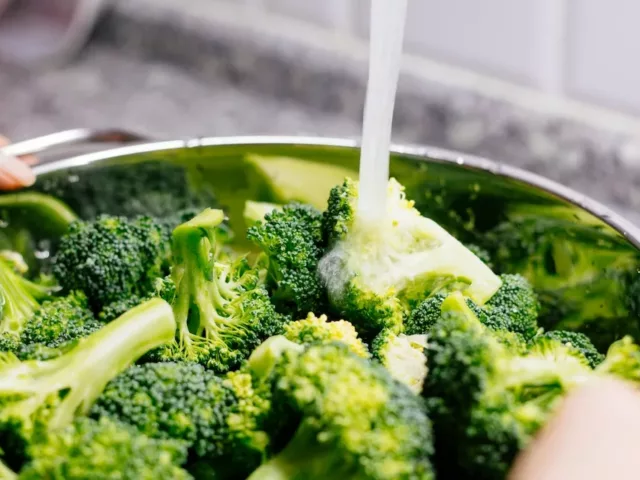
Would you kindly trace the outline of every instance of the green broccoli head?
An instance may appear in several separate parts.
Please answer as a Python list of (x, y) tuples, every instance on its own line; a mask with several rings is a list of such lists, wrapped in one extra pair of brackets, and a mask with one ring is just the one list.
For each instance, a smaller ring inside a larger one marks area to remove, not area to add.
[(365, 339), (371, 338), (386, 327), (400, 333), (404, 316), (422, 300), (434, 294), (461, 291), (479, 305), (483, 304), (500, 288), (500, 279), (477, 257), (436, 223), (422, 216), (404, 196), (404, 187), (391, 178), (388, 188), (386, 219), (373, 223), (359, 217), (357, 211), (358, 185), (350, 180), (332, 190), (323, 221), (323, 229), (329, 249), (319, 264), (320, 276), (327, 287), (330, 303), (340, 314), (353, 322)]
[(96, 418), (107, 417), (136, 427), (139, 431), (152, 438), (171, 439), (183, 442), (195, 458), (206, 458), (212, 461), (231, 452), (232, 440), (228, 423), (230, 417), (237, 408), (237, 400), (232, 389), (223, 384), (223, 380), (200, 365), (191, 363), (150, 363), (132, 366), (110, 382), (96, 402), (91, 413)]
[(264, 220), (249, 228), (247, 238), (263, 250), (268, 260), (268, 283), (272, 294), (272, 298), (279, 310), (299, 317), (314, 311), (322, 311), (326, 303), (326, 293), (318, 275), (318, 263), (323, 253), (322, 230), (322, 214), (310, 206), (294, 203), (275, 210), (265, 215)]
[(543, 334), (543, 338), (549, 338), (560, 342), (566, 346), (575, 349), (581, 353), (587, 361), (592, 369), (596, 367), (604, 360), (604, 355), (599, 352), (594, 346), (590, 339), (584, 333), (557, 330), (555, 331), (550, 331)]
[(447, 294), (439, 293), (428, 298), (420, 302), (410, 313), (404, 321), (404, 333), (410, 335), (427, 334), (440, 318), (441, 312), (441, 306)]
[(150, 349), (170, 341), (174, 337), (176, 325), (170, 306), (160, 299), (155, 299), (136, 308), (87, 337), (77, 341), (74, 346), (63, 354), (47, 361), (20, 361), (11, 353), (0, 353), (0, 443), (13, 467), (22, 463), (27, 445), (38, 441), (44, 433), (68, 426), (76, 416), (85, 414), (110, 380), (133, 363)]
[(320, 343), (325, 343), (337, 341), (341, 342), (348, 346), (353, 353), (364, 358), (369, 358), (369, 352), (367, 347), (358, 336), (357, 332), (351, 323), (343, 320), (333, 321), (328, 321), (327, 315), (322, 315), (318, 318), (314, 313), (309, 313), (306, 319), (291, 322), (285, 325), (283, 335), (289, 340), (304, 345)]
[[(332, 477), (347, 479), (365, 478), (392, 479), (402, 478), (435, 479), (430, 460), (432, 453), (431, 425), (421, 399), (400, 383), (394, 380), (382, 366), (368, 361), (350, 352), (347, 346), (340, 343), (307, 346), (302, 352), (285, 348), (271, 373), (272, 413), (277, 421), (283, 418), (289, 419), (283, 431), (270, 432), (277, 443), (285, 445), (282, 450), (250, 475), (249, 480), (305, 478), (311, 480)], [(295, 423), (295, 432), (290, 430)]]
[(186, 449), (181, 443), (148, 438), (130, 427), (113, 422), (107, 419), (94, 420), (87, 418), (79, 418), (71, 424), (47, 435), (36, 445), (31, 448), (32, 460), (21, 470), (19, 478), (25, 480), (33, 480), (47, 478), (64, 478), (70, 480), (94, 479), (99, 480), (106, 480), (118, 478), (170, 480), (189, 480), (193, 478), (179, 466), (187, 460)]
[(460, 294), (452, 294), (443, 302), (441, 319), (432, 330), (427, 348), (429, 371), (423, 392), (430, 407), (436, 437), (437, 467), (441, 473), (460, 476), (471, 475), (475, 478), (489, 479), (505, 477), (516, 454), (529, 443), (534, 435), (546, 422), (565, 394), (589, 378), (591, 371), (585, 359), (579, 352), (551, 339), (539, 339), (525, 354), (505, 341), (481, 323)]
[(8, 333), (19, 334), (22, 330), (27, 322), (33, 315), (39, 306), (39, 302), (47, 298), (53, 289), (50, 286), (37, 284), (28, 280), (15, 270), (13, 264), (4, 258), (0, 258), (0, 333)]
[(25, 344), (40, 344), (50, 348), (56, 348), (71, 341), (88, 336), (101, 328), (102, 324), (95, 319), (85, 294), (81, 292), (73, 292), (67, 296), (44, 302), (27, 323), (21, 335), (21, 341)]
[(163, 361), (189, 361), (199, 363), (220, 374), (238, 368), (264, 339), (281, 333), (286, 318), (276, 312), (263, 285), (265, 274), (260, 268), (250, 266), (246, 259), (241, 258), (230, 263), (219, 260), (220, 247), (216, 240), (216, 227), (225, 219), (221, 210), (206, 209), (196, 217), (174, 229), (172, 247), (173, 260), (172, 277), (175, 287), (175, 297), (172, 304), (177, 324), (176, 341), (154, 353), (152, 359)]
[(90, 169), (86, 169), (77, 174), (72, 174), (67, 170), (49, 173), (38, 181), (34, 188), (57, 197), (63, 201), (84, 220), (94, 220), (102, 214), (135, 218), (140, 215), (148, 215), (160, 219), (175, 217), (176, 213), (190, 209), (202, 210), (207, 207), (214, 207), (218, 202), (208, 189), (198, 181), (201, 175), (195, 167), (191, 169), (165, 160), (149, 160), (132, 164), (128, 162), (106, 165), (93, 164)]
[(422, 390), (428, 370), (424, 351), (427, 343), (427, 334), (412, 335), (396, 334), (388, 328), (378, 334), (372, 344), (372, 355), (377, 360), (388, 370), (392, 377), (406, 385), (415, 393), (419, 394)]
[(485, 314), (489, 318), (486, 322), (491, 327), (497, 330), (503, 330), (518, 333), (528, 340), (538, 333), (539, 328), (537, 322), (540, 306), (537, 296), (530, 284), (523, 276), (516, 274), (505, 274), (501, 276), (502, 284), (495, 294), (488, 301), (484, 307)]
[(86, 294), (93, 309), (98, 312), (105, 306), (113, 302), (125, 300), (134, 295), (144, 295), (153, 290), (154, 280), (162, 275), (162, 268), (169, 253), (169, 242), (161, 226), (149, 217), (139, 217), (133, 220), (103, 215), (93, 222), (76, 222), (71, 225), (67, 234), (61, 238), (58, 251), (53, 261), (53, 272), (63, 288), (68, 291), (79, 290)]

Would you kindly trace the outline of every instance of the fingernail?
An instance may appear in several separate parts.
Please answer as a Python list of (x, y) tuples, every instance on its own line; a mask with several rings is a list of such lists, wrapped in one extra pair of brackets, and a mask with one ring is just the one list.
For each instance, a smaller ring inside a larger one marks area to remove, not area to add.
[(3, 174), (12, 178), (19, 184), (24, 187), (32, 186), (35, 182), (36, 178), (30, 167), (15, 157), (9, 156), (0, 152), (0, 170)]

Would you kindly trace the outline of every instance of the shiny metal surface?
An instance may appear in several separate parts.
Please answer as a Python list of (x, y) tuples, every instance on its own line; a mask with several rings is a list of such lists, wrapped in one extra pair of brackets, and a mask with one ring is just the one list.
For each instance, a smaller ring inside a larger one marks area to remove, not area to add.
[[(38, 175), (63, 170), (111, 163), (119, 158), (126, 159), (130, 163), (144, 162), (160, 154), (165, 158), (191, 156), (194, 162), (199, 158), (214, 161), (222, 156), (266, 152), (272, 155), (290, 155), (315, 158), (323, 151), (333, 154), (339, 153), (341, 157), (347, 157), (352, 165), (357, 158), (359, 142), (348, 139), (301, 137), (241, 137), (210, 137), (146, 143), (116, 148), (68, 158), (35, 167)], [(409, 162), (440, 164), (438, 174), (446, 178), (450, 173), (464, 171), (481, 182), (491, 179), (508, 185), (520, 194), (533, 198), (550, 197), (555, 199), (554, 204), (570, 206), (593, 215), (627, 239), (631, 245), (640, 248), (640, 229), (607, 207), (585, 195), (539, 175), (484, 158), (428, 146), (393, 145), (392, 150), (392, 163)], [(39, 152), (49, 147), (47, 139), (62, 140), (66, 137), (86, 140), (95, 135), (83, 130), (73, 130), (6, 147), (6, 154), (19, 155)], [(142, 140), (138, 135), (131, 134), (131, 141)]]
[(105, 144), (125, 144), (135, 142), (140, 142), (148, 139), (138, 134), (117, 129), (107, 129), (99, 130), (79, 128), (54, 133), (11, 144), (5, 147), (0, 148), (0, 152), (13, 156), (22, 156), (39, 154), (44, 152), (51, 153), (51, 150), (57, 148), (66, 148), (66, 154), (69, 155), (69, 148), (73, 146), (83, 146), (99, 144), (104, 147)]
[[(630, 290), (617, 288), (614, 278), (636, 279), (640, 271), (640, 229), (598, 202), (543, 177), (489, 160), (431, 147), (413, 146), (393, 146), (390, 173), (407, 187), (407, 198), (415, 200), (418, 208), (463, 240), (473, 242), (517, 211), (519, 216), (542, 227), (533, 234), (544, 238), (550, 249), (559, 247), (568, 255), (548, 285), (539, 286), (541, 295), (561, 300), (564, 309), (552, 311), (543, 322), (544, 328), (558, 327), (585, 331), (603, 350), (613, 340), (629, 333), (640, 336), (640, 319), (636, 318), (640, 298), (633, 298), (634, 308), (629, 307)], [(234, 230), (243, 234), (242, 210), (245, 200), (280, 201), (300, 200), (318, 205), (327, 197), (329, 188), (340, 182), (344, 175), (357, 176), (359, 149), (357, 141), (341, 139), (283, 137), (231, 137), (227, 138), (197, 138), (137, 144), (76, 156), (36, 166), (38, 190), (63, 197), (80, 216), (91, 217), (102, 209), (104, 193), (96, 194), (106, 184), (132, 185), (131, 179), (157, 177), (166, 167), (183, 169), (197, 188), (211, 190), (219, 203), (226, 208)], [(152, 211), (163, 194), (160, 187), (155, 189), (143, 181), (140, 188), (106, 190), (117, 200), (109, 213), (131, 212), (131, 206)], [(250, 160), (252, 155), (272, 159), (284, 158), (296, 159), (276, 174), (277, 182), (289, 182), (289, 191), (274, 189)], [(546, 253), (524, 267), (527, 272), (546, 267)], [(583, 308), (588, 310), (589, 322), (576, 323)], [(329, 178), (323, 173), (330, 164), (340, 173)], [(565, 313), (564, 304), (570, 304), (571, 314)]]

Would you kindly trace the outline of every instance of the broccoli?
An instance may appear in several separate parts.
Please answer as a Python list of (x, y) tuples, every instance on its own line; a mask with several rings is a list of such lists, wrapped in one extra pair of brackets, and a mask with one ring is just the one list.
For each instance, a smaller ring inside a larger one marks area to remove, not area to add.
[(435, 222), (422, 216), (404, 196), (404, 187), (393, 179), (389, 180), (386, 219), (375, 224), (359, 218), (357, 212), (358, 184), (348, 179), (344, 184), (332, 190), (323, 219), (323, 231), (329, 250), (319, 264), (320, 275), (327, 288), (331, 305), (343, 316), (353, 322), (361, 335), (368, 340), (384, 328), (391, 328), (397, 333), (401, 333), (403, 318), (418, 302), (434, 294), (460, 290), (478, 305), (483, 305), (500, 287), (500, 279), (478, 258)]
[(423, 300), (415, 307), (405, 319), (404, 324), (404, 334), (411, 335), (427, 334), (440, 317), (442, 303), (447, 295), (442, 293), (439, 293)]
[[(399, 478), (432, 479), (434, 475), (430, 461), (432, 453), (431, 426), (421, 399), (400, 383), (394, 380), (382, 366), (370, 362), (350, 352), (346, 345), (338, 343), (307, 346), (302, 352), (296, 348), (283, 350), (270, 374), (272, 390), (272, 415), (281, 422), (283, 417), (290, 420), (283, 430), (270, 432), (277, 443), (285, 445), (277, 454), (251, 474), (249, 480), (302, 478), (311, 479), (323, 479), (332, 476), (343, 479), (360, 478), (395, 479)], [(295, 432), (290, 430), (295, 423)]]
[(566, 346), (577, 350), (582, 354), (589, 364), (591, 368), (595, 368), (604, 360), (605, 356), (596, 350), (589, 338), (584, 333), (557, 330), (543, 333), (543, 338), (549, 338), (560, 342)]
[(459, 293), (451, 294), (443, 303), (441, 320), (433, 327), (426, 350), (429, 372), (423, 389), (434, 425), (436, 444), (436, 467), (440, 474), (458, 476), (470, 475), (474, 478), (504, 478), (515, 455), (528, 444), (535, 433), (545, 424), (563, 395), (588, 378), (590, 370), (586, 361), (579, 352), (567, 348), (559, 342), (548, 339), (536, 342), (526, 355), (521, 355), (521, 351), (510, 349), (493, 335), (479, 320)]
[(247, 238), (261, 248), (268, 259), (268, 283), (272, 292), (272, 299), (280, 311), (290, 313), (295, 316), (301, 317), (311, 312), (322, 311), (326, 304), (326, 294), (318, 274), (318, 263), (323, 253), (322, 232), (322, 214), (310, 206), (298, 204), (289, 204), (266, 215), (264, 220), (248, 229)]
[(40, 302), (47, 298), (52, 290), (49, 286), (37, 284), (26, 279), (14, 270), (11, 264), (6, 259), (0, 258), (0, 333), (8, 333), (19, 334), (22, 330), (27, 322), (38, 308)]
[(139, 217), (133, 220), (103, 215), (93, 222), (76, 222), (71, 225), (67, 234), (61, 238), (59, 249), (53, 261), (53, 273), (66, 291), (79, 290), (86, 294), (93, 309), (98, 312), (105, 306), (113, 302), (125, 300), (134, 295), (144, 295), (153, 290), (154, 280), (162, 275), (162, 268), (169, 254), (169, 243), (161, 227), (149, 217)]
[(89, 307), (87, 298), (83, 292), (73, 292), (67, 296), (44, 302), (26, 324), (21, 336), (22, 344), (41, 344), (47, 347), (56, 348), (70, 341), (88, 336), (101, 328), (102, 324), (95, 319)]
[(162, 361), (194, 361), (220, 374), (238, 368), (257, 346), (269, 336), (281, 333), (286, 318), (276, 312), (263, 285), (264, 272), (259, 268), (251, 268), (246, 259), (242, 258), (231, 263), (218, 261), (219, 246), (216, 242), (216, 228), (225, 217), (221, 210), (206, 209), (193, 219), (174, 230), (172, 247), (173, 257), (172, 277), (176, 288), (175, 298), (172, 304), (178, 326), (175, 341), (157, 352), (154, 359)]
[(372, 355), (377, 360), (387, 369), (394, 378), (408, 386), (414, 393), (419, 394), (422, 390), (425, 379), (428, 371), (424, 352), (427, 342), (427, 335), (407, 335), (401, 334), (397, 335), (389, 329), (385, 329), (378, 334), (372, 344)]
[[(225, 454), (224, 462), (229, 461), (235, 455), (245, 461), (253, 456), (254, 468), (259, 464), (268, 441), (266, 434), (262, 434), (263, 438), (255, 442), (248, 441), (236, 442), (237, 426), (250, 416), (241, 411), (236, 391), (241, 393), (251, 386), (250, 376), (248, 382), (235, 372), (228, 382), (197, 364), (181, 363), (149, 363), (131, 367), (110, 382), (96, 402), (91, 413), (95, 418), (107, 417), (136, 427), (139, 431), (152, 438), (171, 439), (185, 444), (194, 459), (205, 459), (210, 463), (221, 460)], [(258, 438), (261, 432), (248, 429), (241, 432), (246, 437)], [(231, 388), (240, 385), (237, 389)]]
[(284, 335), (287, 339), (303, 345), (318, 343), (326, 343), (335, 341), (339, 341), (347, 345), (353, 353), (364, 358), (369, 358), (369, 353), (367, 347), (358, 336), (357, 332), (351, 323), (343, 320), (329, 322), (326, 315), (322, 315), (317, 318), (314, 313), (309, 313), (306, 319), (296, 321), (288, 323), (284, 328)]
[(547, 206), (515, 205), (508, 209), (506, 221), (498, 225), (485, 235), (485, 242), (501, 272), (522, 274), (528, 280), (538, 295), (541, 305), (539, 324), (547, 330), (557, 329), (583, 332), (588, 335), (600, 351), (604, 351), (610, 343), (626, 334), (640, 335), (640, 311), (634, 307), (634, 286), (638, 284), (640, 256), (621, 236), (614, 235), (599, 226), (597, 219), (584, 219), (579, 223), (575, 221), (576, 212)]
[(488, 320), (485, 322), (492, 328), (498, 330), (504, 330), (520, 334), (527, 340), (533, 337), (539, 330), (537, 322), (540, 306), (537, 296), (528, 281), (520, 275), (512, 275), (506, 274), (500, 276), (502, 284), (495, 294), (488, 300), (483, 309)]
[(102, 214), (132, 218), (142, 215), (148, 215), (160, 219), (173, 216), (178, 212), (193, 208), (200, 210), (218, 205), (215, 198), (204, 186), (195, 184), (200, 175), (196, 169), (192, 169), (166, 161), (149, 160), (131, 165), (127, 163), (115, 165), (98, 166), (94, 164), (90, 170), (81, 171), (79, 175), (64, 171), (49, 174), (39, 180), (35, 186), (38, 190), (55, 196), (63, 201), (84, 220), (94, 220)]
[(39, 444), (33, 446), (30, 452), (33, 459), (24, 467), (19, 476), (19, 480), (56, 479), (77, 480), (93, 479), (100, 480), (133, 479), (182, 480), (189, 480), (193, 478), (179, 466), (186, 461), (186, 448), (181, 443), (152, 439), (138, 433), (135, 429), (103, 419), (97, 421), (86, 418), (79, 418), (69, 425), (46, 435)]
[[(505, 274), (500, 276), (501, 286), (493, 296), (488, 300), (484, 306), (479, 306), (470, 299), (466, 300), (468, 306), (483, 324), (498, 332), (512, 332), (521, 336), (524, 341), (531, 340), (539, 331), (537, 320), (540, 306), (537, 296), (525, 278), (520, 275)], [(407, 317), (404, 324), (404, 333), (409, 335), (427, 333), (440, 317), (442, 303), (447, 296), (443, 294), (437, 294), (422, 301)]]
[(153, 284), (153, 291), (149, 292), (144, 298), (137, 295), (133, 295), (123, 299), (115, 301), (102, 308), (97, 318), (103, 323), (107, 323), (117, 318), (132, 308), (152, 298), (158, 297), (161, 298), (169, 303), (173, 303), (175, 296), (175, 284), (170, 275), (160, 278), (156, 278)]
[(87, 337), (78, 341), (74, 347), (60, 356), (48, 361), (29, 361), (21, 362), (11, 353), (0, 353), (0, 446), (5, 452), (7, 461), (12, 461), (11, 466), (19, 465), (24, 458), (25, 446), (39, 440), (43, 433), (63, 427), (71, 423), (75, 416), (86, 414), (107, 383), (115, 376), (133, 363), (148, 350), (167, 342), (173, 338), (176, 326), (170, 306), (160, 299), (155, 299), (136, 308)]

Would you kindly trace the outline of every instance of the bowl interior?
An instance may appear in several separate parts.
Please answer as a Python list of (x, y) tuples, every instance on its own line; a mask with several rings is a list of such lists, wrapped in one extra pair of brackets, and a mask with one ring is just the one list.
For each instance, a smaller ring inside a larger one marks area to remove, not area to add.
[[(605, 349), (610, 342), (626, 334), (640, 338), (633, 292), (627, 287), (638, 275), (638, 233), (634, 227), (591, 200), (539, 177), (483, 160), (432, 149), (400, 148), (392, 156), (391, 175), (406, 186), (406, 194), (423, 214), (437, 221), (464, 242), (484, 244), (488, 233), (504, 222), (517, 223), (519, 232), (526, 232), (529, 243), (507, 235), (503, 245), (528, 250), (517, 265), (500, 267), (503, 272), (517, 272), (529, 277), (540, 294), (543, 304), (542, 326), (580, 330), (590, 335), (599, 348)], [(191, 143), (169, 142), (109, 151), (42, 166), (37, 189), (65, 200), (81, 217), (90, 218), (100, 213), (161, 215), (176, 205), (176, 200), (194, 198), (225, 207), (240, 245), (251, 248), (243, 242), (246, 226), (243, 219), (244, 201), (251, 200), (274, 202), (304, 201), (323, 209), (330, 188), (347, 176), (357, 177), (359, 149), (348, 142), (335, 142), (331, 145), (316, 141), (283, 143), (275, 141), (235, 141), (206, 140)], [(541, 268), (545, 270), (544, 283), (540, 279)]]

